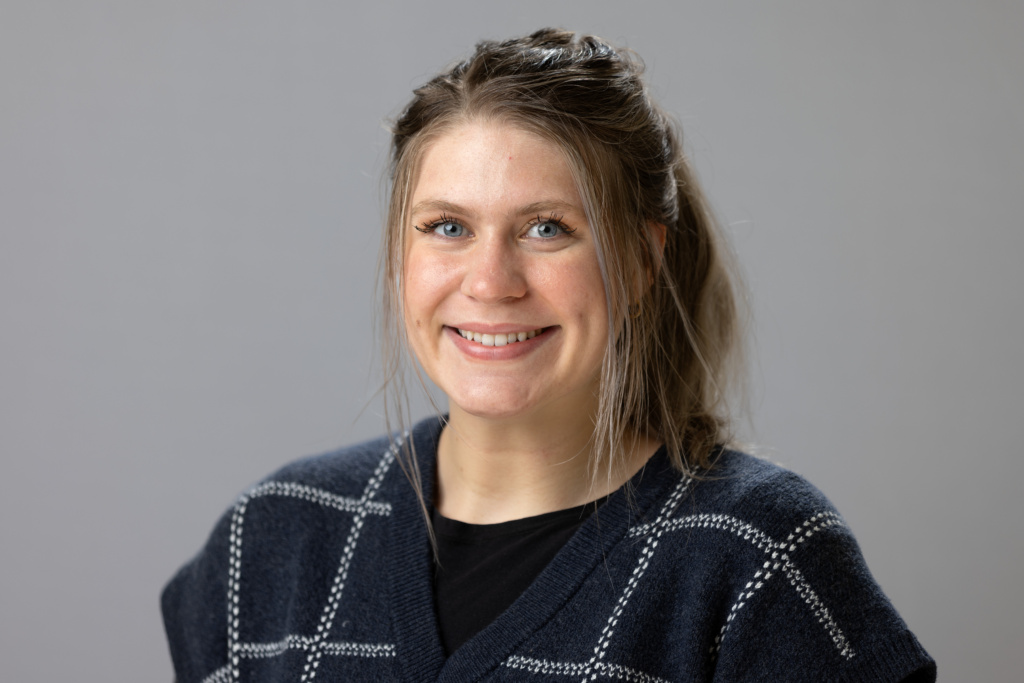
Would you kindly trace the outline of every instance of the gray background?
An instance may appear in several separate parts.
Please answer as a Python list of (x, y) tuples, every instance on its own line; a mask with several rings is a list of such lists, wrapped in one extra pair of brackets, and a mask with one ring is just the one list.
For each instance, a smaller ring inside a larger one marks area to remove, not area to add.
[(413, 87), (484, 37), (506, 37), (551, 24), (592, 32), (633, 47), (646, 59), (654, 92), (684, 123), (687, 145), (747, 271), (756, 319), (755, 389), (749, 438), (823, 488), (854, 528), (877, 579), (938, 662), (942, 680), (1013, 680), (1019, 668), (1024, 620), (1022, 462), (1022, 250), (1024, 5), (1018, 2), (671, 3), (615, 2), (470, 3), (212, 2), (6, 2), (0, 8), (0, 450), (0, 680), (166, 681), (172, 677), (156, 601), (162, 585), (201, 544), (216, 518), (242, 489), (286, 460), (376, 435), (382, 429), (372, 367), (372, 293), (387, 137), (380, 121), (396, 112)]

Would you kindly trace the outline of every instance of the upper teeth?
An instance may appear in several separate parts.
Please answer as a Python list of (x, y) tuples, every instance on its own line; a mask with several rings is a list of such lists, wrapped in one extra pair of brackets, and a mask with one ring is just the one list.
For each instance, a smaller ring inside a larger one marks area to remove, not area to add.
[(459, 328), (458, 330), (461, 335), (468, 340), (480, 343), (485, 346), (504, 346), (512, 343), (524, 341), (533, 338), (542, 331), (542, 328), (533, 330), (506, 334), (488, 334), (471, 331)]

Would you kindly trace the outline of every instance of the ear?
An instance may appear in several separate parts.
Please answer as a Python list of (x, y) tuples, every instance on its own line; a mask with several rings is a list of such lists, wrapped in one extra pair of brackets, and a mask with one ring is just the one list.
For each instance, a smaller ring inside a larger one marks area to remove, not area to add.
[(654, 247), (655, 253), (651, 254), (653, 260), (645, 263), (646, 282), (638, 272), (631, 295), (630, 307), (636, 305), (648, 292), (654, 283), (657, 270), (660, 266), (667, 238), (667, 228), (664, 224), (652, 221), (646, 223), (647, 233), (641, 238), (645, 240), (644, 249)]
[(662, 223), (652, 221), (648, 221), (647, 226), (651, 236), (655, 241), (661, 250), (663, 251), (666, 243), (667, 235), (667, 227)]

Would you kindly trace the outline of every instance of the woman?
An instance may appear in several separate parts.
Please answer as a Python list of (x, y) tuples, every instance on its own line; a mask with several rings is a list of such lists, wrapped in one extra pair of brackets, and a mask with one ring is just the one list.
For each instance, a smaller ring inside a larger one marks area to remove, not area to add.
[[(449, 396), (448, 414), (372, 442), (292, 464), (243, 495), (215, 529), (206, 547), (165, 589), (162, 606), (179, 681), (292, 680), (634, 680), (934, 680), (934, 665), (873, 581), (844, 522), (817, 489), (789, 472), (721, 446), (728, 440), (727, 390), (739, 340), (736, 290), (720, 237), (668, 119), (648, 100), (637, 61), (594, 38), (545, 29), (523, 39), (480, 44), (472, 57), (420, 88), (394, 127), (391, 200), (384, 244), (385, 339), (406, 340), (419, 368)], [(385, 354), (396, 387), (404, 350), (394, 345)]]

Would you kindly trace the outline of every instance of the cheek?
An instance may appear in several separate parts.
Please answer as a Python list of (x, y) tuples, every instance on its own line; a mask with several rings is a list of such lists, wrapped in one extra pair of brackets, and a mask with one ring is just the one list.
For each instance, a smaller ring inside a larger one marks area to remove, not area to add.
[(456, 283), (456, 272), (450, 263), (434, 254), (424, 254), (419, 250), (411, 249), (406, 253), (403, 280), (404, 301), (406, 322), (410, 329), (425, 327), (438, 306)]
[(594, 259), (568, 261), (548, 270), (543, 277), (543, 286), (545, 290), (558, 299), (563, 310), (581, 321), (606, 319), (606, 310), (604, 286), (599, 266)]

